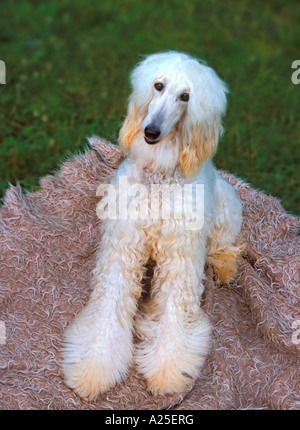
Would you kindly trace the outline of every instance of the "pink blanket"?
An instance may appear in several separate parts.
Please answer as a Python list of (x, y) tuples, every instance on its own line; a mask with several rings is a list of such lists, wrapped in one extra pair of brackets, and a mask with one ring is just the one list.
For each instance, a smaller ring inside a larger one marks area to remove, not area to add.
[(7, 409), (228, 409), (300, 409), (299, 376), (300, 327), (299, 250), (298, 219), (286, 213), (277, 200), (253, 189), (242, 181), (226, 173), (221, 173), (234, 187), (244, 206), (243, 234), (247, 245), (236, 280), (229, 285), (215, 286), (211, 267), (206, 268), (207, 277), (203, 305), (214, 326), (213, 346), (199, 377), (186, 391), (178, 394), (154, 397), (147, 392), (143, 378), (132, 367), (128, 379), (90, 403), (82, 400), (63, 383), (60, 365), (61, 357), (60, 351), (63, 330), (88, 300), (90, 275), (95, 263), (95, 250), (100, 240), (99, 223), (95, 210), (99, 198), (95, 196), (98, 185), (109, 181), (123, 157), (118, 148), (98, 138), (90, 140), (94, 148), (62, 165), (60, 171), (41, 180), (41, 190), (32, 193), (22, 194), (20, 187), (12, 187), (7, 191), (4, 204), (0, 211), (0, 409)]

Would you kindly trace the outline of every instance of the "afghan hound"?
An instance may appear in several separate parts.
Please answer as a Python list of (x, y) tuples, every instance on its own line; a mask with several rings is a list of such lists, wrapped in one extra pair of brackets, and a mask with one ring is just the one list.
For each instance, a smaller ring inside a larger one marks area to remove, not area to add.
[[(185, 53), (171, 51), (148, 56), (135, 67), (131, 75), (132, 93), (129, 99), (127, 116), (120, 131), (119, 142), (126, 155), (111, 183), (109, 190), (99, 203), (98, 212), (109, 214), (108, 207), (117, 209), (117, 213), (102, 217), (101, 228), (102, 234), (92, 278), (92, 290), (89, 301), (66, 330), (63, 349), (63, 368), (66, 384), (84, 398), (91, 400), (125, 378), (133, 362), (145, 378), (148, 390), (154, 395), (178, 392), (184, 389), (191, 379), (198, 376), (211, 347), (212, 329), (209, 319), (201, 307), (205, 262), (214, 268), (216, 282), (225, 283), (235, 276), (241, 248), (239, 241), (242, 219), (242, 206), (232, 187), (221, 177), (211, 161), (216, 151), (219, 138), (223, 130), (221, 121), (226, 109), (227, 87), (212, 68)], [(149, 258), (155, 262), (149, 298), (141, 309), (137, 304), (143, 290), (143, 280)], [(134, 343), (134, 332), (139, 341)]]

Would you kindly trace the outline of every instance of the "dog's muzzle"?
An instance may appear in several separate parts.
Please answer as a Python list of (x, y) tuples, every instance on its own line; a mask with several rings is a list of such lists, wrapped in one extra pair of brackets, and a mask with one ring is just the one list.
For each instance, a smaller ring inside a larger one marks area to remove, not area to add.
[(149, 144), (155, 144), (159, 142), (160, 130), (158, 127), (153, 126), (149, 125), (151, 126), (147, 126), (144, 131), (144, 135), (145, 141)]

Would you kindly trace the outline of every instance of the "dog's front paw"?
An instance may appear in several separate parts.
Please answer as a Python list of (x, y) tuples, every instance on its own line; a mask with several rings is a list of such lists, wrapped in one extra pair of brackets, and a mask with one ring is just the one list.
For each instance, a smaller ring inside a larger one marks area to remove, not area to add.
[(121, 378), (120, 372), (116, 371), (113, 367), (110, 362), (102, 358), (101, 354), (97, 357), (90, 357), (88, 351), (84, 357), (82, 358), (79, 353), (77, 358), (75, 351), (72, 355), (68, 352), (63, 364), (64, 378), (66, 385), (73, 389), (79, 396), (87, 400), (93, 400), (101, 393), (106, 391), (117, 383)]
[[(145, 376), (148, 389), (153, 395), (179, 393), (185, 391), (188, 386), (192, 384), (193, 380), (198, 376), (209, 352), (211, 343), (211, 325), (208, 317), (202, 310), (198, 309), (198, 314), (194, 315), (190, 314), (188, 321), (181, 320), (176, 326), (170, 324), (164, 328), (162, 325), (154, 325), (153, 322), (148, 319), (140, 321), (140, 330), (139, 335), (144, 339), (136, 345), (135, 354), (135, 359), (139, 372)], [(147, 327), (151, 326), (152, 323), (152, 330), (148, 331)], [(176, 327), (180, 329), (176, 333)]]
[(187, 386), (191, 384), (192, 380), (188, 375), (185, 375), (179, 371), (166, 368), (163, 368), (156, 373), (151, 376), (147, 378), (147, 389), (154, 395), (160, 395), (176, 393), (184, 391)]
[(88, 400), (92, 400), (96, 398), (98, 394), (105, 392), (126, 377), (127, 371), (132, 359), (132, 351), (130, 335), (124, 332), (120, 326), (116, 326), (113, 331), (111, 328), (113, 324), (109, 324), (98, 320), (85, 322), (81, 315), (80, 318), (76, 318), (72, 325), (68, 327), (65, 333), (65, 342), (63, 348), (63, 359), (62, 368), (66, 385), (73, 389), (81, 397)]

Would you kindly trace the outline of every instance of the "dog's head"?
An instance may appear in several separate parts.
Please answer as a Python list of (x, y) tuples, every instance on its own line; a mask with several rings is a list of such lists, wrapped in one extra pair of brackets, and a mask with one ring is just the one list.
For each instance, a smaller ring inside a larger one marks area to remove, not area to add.
[(130, 97), (127, 117), (120, 131), (120, 142), (126, 152), (138, 138), (141, 145), (160, 146), (172, 141), (174, 146), (178, 146), (177, 163), (186, 176), (195, 174), (203, 162), (214, 155), (222, 128), (221, 120), (226, 108), (226, 86), (211, 68), (186, 54), (174, 52), (167, 52), (148, 56), (145, 60), (138, 64), (131, 74), (132, 93)]

